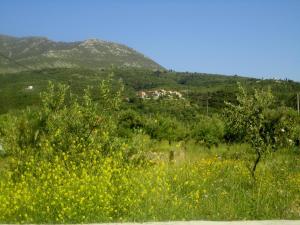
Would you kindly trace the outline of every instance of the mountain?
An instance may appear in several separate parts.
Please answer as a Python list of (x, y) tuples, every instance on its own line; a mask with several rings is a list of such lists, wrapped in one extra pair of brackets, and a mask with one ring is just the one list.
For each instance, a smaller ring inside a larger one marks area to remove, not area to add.
[(94, 39), (89, 39), (84, 41), (72, 42), (56, 42), (43, 37), (28, 37), (20, 38), (3, 35), (0, 35), (0, 73), (12, 72), (16, 72), (24, 70), (33, 70), (47, 68), (87, 68), (100, 70), (114, 65), (116, 67), (125, 67), (144, 68), (154, 70), (161, 70), (163, 67), (133, 49), (121, 44)]

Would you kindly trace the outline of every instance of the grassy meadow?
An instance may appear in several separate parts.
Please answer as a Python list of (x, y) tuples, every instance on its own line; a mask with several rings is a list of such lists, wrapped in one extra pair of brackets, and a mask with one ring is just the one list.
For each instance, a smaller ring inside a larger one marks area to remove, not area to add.
[[(73, 161), (63, 154), (49, 162), (37, 162), (33, 159), (29, 159), (26, 165), (26, 170), (20, 177), (16, 178), (13, 173), (6, 173), (2, 171), (0, 183), (0, 222), (5, 223), (76, 223), (126, 221), (156, 221), (205, 219), (210, 220), (277, 219), (300, 219), (300, 204), (300, 171), (299, 152), (288, 152), (283, 149), (273, 154), (270, 159), (264, 159), (257, 171), (257, 175), (254, 181), (247, 166), (249, 154), (244, 152), (246, 145), (222, 146), (210, 150), (194, 144), (188, 144), (185, 157), (175, 157), (173, 162), (163, 159), (154, 159), (148, 165), (140, 166), (124, 165), (121, 154), (101, 160), (93, 160), (93, 153), (89, 161)], [(183, 150), (177, 145), (171, 147), (177, 152)], [(167, 143), (158, 143), (165, 151)]]

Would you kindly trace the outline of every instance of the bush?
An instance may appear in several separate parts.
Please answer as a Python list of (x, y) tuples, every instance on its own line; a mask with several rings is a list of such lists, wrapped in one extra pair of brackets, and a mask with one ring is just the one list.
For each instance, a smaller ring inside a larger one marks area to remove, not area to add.
[(112, 92), (112, 83), (108, 80), (101, 83), (98, 92), (97, 101), (93, 101), (91, 97), (90, 90), (86, 90), (83, 98), (79, 98), (73, 95), (65, 85), (55, 85), (50, 83), (47, 90), (41, 94), (42, 104), (41, 108), (37, 109), (27, 109), (19, 115), (12, 116), (8, 116), (10, 121), (9, 126), (1, 127), (1, 141), (8, 155), (12, 156), (20, 162), (14, 165), (23, 166), (29, 158), (33, 157), (41, 160), (52, 161), (54, 156), (59, 156), (63, 153), (77, 157), (85, 152), (93, 151), (97, 151), (101, 153), (102, 157), (109, 155), (115, 151), (120, 151), (119, 145), (120, 140), (116, 137), (116, 121), (118, 109), (121, 102), (121, 92), (118, 90)]
[(218, 145), (223, 141), (224, 133), (224, 124), (222, 120), (215, 116), (210, 117), (206, 116), (199, 116), (195, 123), (195, 126), (193, 127), (192, 136), (197, 142), (204, 144), (209, 148), (213, 145)]
[(182, 140), (186, 138), (187, 133), (186, 129), (183, 124), (176, 119), (177, 118), (166, 116), (161, 115), (157, 115), (153, 117), (149, 117), (147, 120), (145, 129), (147, 134), (152, 138), (159, 140), (166, 140), (170, 143), (174, 141), (178, 141)]
[(118, 134), (123, 137), (131, 137), (133, 136), (135, 131), (139, 130), (144, 129), (145, 124), (144, 123), (142, 116), (135, 111), (133, 110), (127, 110), (121, 112), (118, 119)]

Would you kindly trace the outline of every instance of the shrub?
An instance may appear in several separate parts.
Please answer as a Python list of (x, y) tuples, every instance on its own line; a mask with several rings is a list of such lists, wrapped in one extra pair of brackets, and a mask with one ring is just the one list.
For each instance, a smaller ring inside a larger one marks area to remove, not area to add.
[(148, 134), (153, 138), (159, 140), (166, 140), (170, 143), (174, 141), (178, 141), (182, 140), (186, 138), (187, 132), (183, 124), (176, 119), (177, 118), (166, 116), (160, 115), (156, 115), (156, 116), (148, 118), (146, 123), (146, 127), (145, 129), (147, 134)]
[(64, 153), (71, 155), (75, 158), (79, 155), (91, 151), (98, 151), (103, 156), (109, 155), (115, 151), (119, 151), (120, 140), (116, 138), (116, 123), (117, 111), (120, 104), (121, 94), (120, 89), (113, 91), (111, 82), (108, 80), (102, 82), (99, 88), (98, 101), (93, 101), (89, 89), (85, 90), (85, 93), (82, 99), (75, 96), (70, 92), (68, 86), (60, 84), (56, 86), (50, 82), (47, 90), (41, 94), (42, 104), (41, 108), (37, 109), (26, 109), (19, 115), (9, 116), (10, 125), (5, 127), (1, 127), (1, 139), (3, 146), (6, 150), (8, 155), (12, 156), (19, 162), (14, 164), (20, 167), (24, 166), (29, 158), (33, 157), (41, 160), (52, 161), (54, 156), (58, 156)]
[(195, 126), (193, 127), (192, 136), (197, 142), (205, 144), (209, 149), (212, 145), (216, 145), (220, 144), (223, 140), (224, 134), (224, 125), (223, 121), (216, 116), (209, 117), (207, 116), (199, 116), (197, 120), (195, 122)]
[(145, 124), (144, 124), (142, 116), (135, 111), (133, 110), (127, 110), (121, 112), (118, 119), (118, 134), (123, 137), (130, 137), (134, 135), (134, 131), (139, 130), (144, 128)]

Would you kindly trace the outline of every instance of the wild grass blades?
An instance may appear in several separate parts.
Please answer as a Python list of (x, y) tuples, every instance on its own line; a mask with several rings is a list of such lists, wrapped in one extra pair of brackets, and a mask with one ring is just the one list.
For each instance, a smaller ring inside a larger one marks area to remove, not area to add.
[[(121, 155), (117, 157), (108, 157), (100, 161), (88, 161), (72, 162), (67, 155), (55, 158), (54, 162), (36, 161), (32, 158), (25, 164), (24, 173), (16, 179), (14, 171), (2, 174), (3, 178), (0, 182), (0, 222), (5, 223), (70, 223), (126, 221), (181, 220), (204, 219), (216, 220), (251, 219), (292, 219), (299, 218), (299, 197), (300, 175), (299, 168), (292, 171), (286, 161), (278, 167), (265, 163), (258, 169), (257, 182), (253, 181), (246, 166), (243, 162), (232, 159), (222, 159), (211, 153), (210, 157), (199, 159), (191, 163), (170, 164), (163, 162), (151, 166), (139, 167), (124, 164)], [(280, 162), (280, 153), (275, 161)]]

